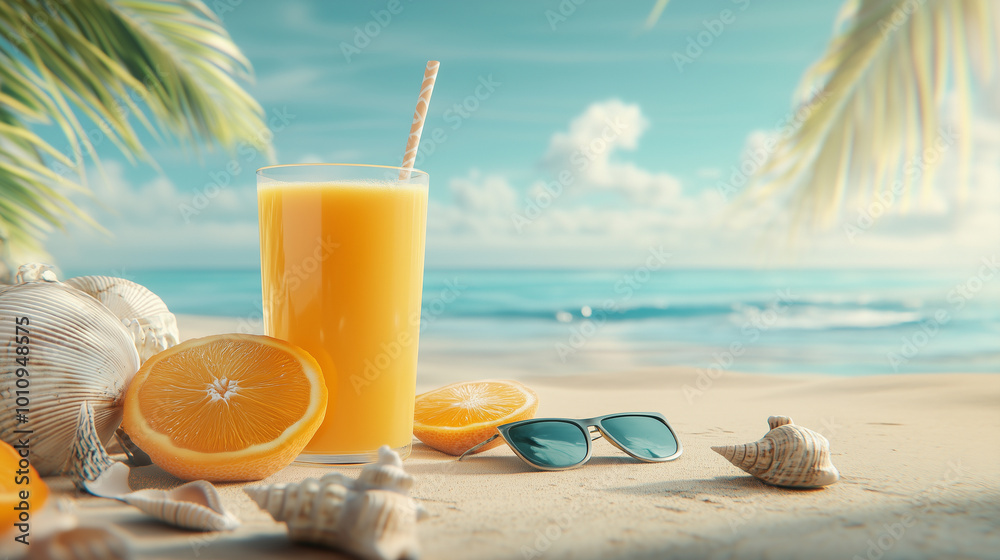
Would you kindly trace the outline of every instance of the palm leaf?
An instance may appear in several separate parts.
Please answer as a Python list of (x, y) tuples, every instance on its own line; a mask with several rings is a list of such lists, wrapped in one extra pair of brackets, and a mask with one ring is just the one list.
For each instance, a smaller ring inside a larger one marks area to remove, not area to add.
[[(237, 83), (252, 77), (251, 67), (214, 15), (200, 0), (4, 0), (0, 5), (0, 239), (5, 257), (13, 250), (39, 250), (45, 233), (69, 220), (81, 220), (97, 226), (67, 198), (66, 192), (85, 189), (87, 157), (100, 165), (90, 134), (102, 134), (130, 159), (150, 160), (132, 125), (133, 120), (157, 137), (160, 129), (186, 145), (212, 147), (215, 143), (231, 150), (243, 141), (271, 154), (265, 139), (262, 107)], [(63, 131), (72, 153), (62, 153), (30, 130), (30, 124), (54, 124)]]
[(660, 18), (669, 1), (670, 0), (656, 0), (654, 6), (651, 10), (644, 24), (644, 28), (647, 30), (652, 28)]
[[(1000, 3), (995, 0), (846, 0), (834, 26), (834, 35), (824, 55), (804, 74), (794, 98), (793, 113), (808, 113), (797, 126), (789, 127), (779, 139), (771, 157), (754, 176), (753, 186), (743, 196), (744, 205), (757, 206), (775, 197), (791, 205), (796, 221), (828, 222), (835, 215), (846, 198), (855, 197), (866, 201), (879, 192), (897, 185), (903, 194), (902, 208), (906, 209), (910, 194), (919, 182), (921, 194), (927, 195), (933, 184), (935, 162), (923, 157), (924, 152), (953, 132), (942, 130), (939, 115), (946, 86), (953, 84), (959, 113), (957, 152), (960, 158), (958, 192), (963, 195), (968, 183), (970, 114), (969, 61), (979, 82), (989, 81), (995, 71), (1000, 44)], [(670, 0), (657, 0), (646, 21), (646, 28), (653, 27)]]
[[(997, 34), (1000, 29), (1000, 3), (989, 0), (848, 0), (838, 17), (833, 38), (825, 54), (805, 73), (796, 94), (796, 109), (808, 114), (791, 132), (780, 138), (772, 156), (760, 170), (746, 200), (756, 204), (776, 196), (791, 203), (797, 221), (830, 222), (846, 199), (870, 200), (873, 195), (893, 187), (904, 193), (902, 209), (909, 203), (909, 194), (918, 186), (924, 195), (932, 188), (936, 157), (925, 157), (925, 150), (946, 150), (954, 131), (943, 129), (939, 115), (946, 86), (953, 82), (960, 114), (957, 154), (969, 157), (970, 101), (968, 61), (973, 52), (974, 72), (979, 81), (989, 80), (996, 64)], [(967, 161), (961, 168), (957, 182), (960, 194), (967, 184)]]

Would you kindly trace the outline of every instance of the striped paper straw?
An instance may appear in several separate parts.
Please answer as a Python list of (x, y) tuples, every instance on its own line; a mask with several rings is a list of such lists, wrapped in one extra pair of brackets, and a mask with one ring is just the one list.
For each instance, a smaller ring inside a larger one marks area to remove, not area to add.
[(425, 72), (407, 143), (399, 179), (406, 180), (410, 178), (410, 171), (413, 167), (418, 150), (418, 146), (439, 67), (439, 61), (428, 61)]

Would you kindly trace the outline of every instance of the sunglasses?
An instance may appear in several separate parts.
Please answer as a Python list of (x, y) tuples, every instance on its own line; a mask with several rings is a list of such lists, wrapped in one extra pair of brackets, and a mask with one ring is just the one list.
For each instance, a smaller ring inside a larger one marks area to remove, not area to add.
[[(591, 441), (603, 435), (608, 441), (633, 458), (646, 462), (661, 462), (674, 460), (682, 454), (683, 448), (671, 427), (663, 415), (658, 413), (618, 413), (587, 419), (548, 418), (523, 420), (498, 426), (499, 433), (468, 450), (459, 457), (459, 462), (467, 455), (474, 453), (500, 436), (522, 460), (539, 469), (555, 471), (575, 468), (590, 460), (592, 449)], [(598, 432), (591, 432), (592, 426)]]

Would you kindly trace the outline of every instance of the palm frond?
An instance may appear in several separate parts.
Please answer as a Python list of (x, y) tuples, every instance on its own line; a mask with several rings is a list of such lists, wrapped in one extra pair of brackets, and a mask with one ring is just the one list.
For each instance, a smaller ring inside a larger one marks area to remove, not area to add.
[[(215, 143), (232, 150), (243, 141), (269, 153), (262, 108), (237, 82), (253, 77), (250, 65), (214, 15), (200, 0), (4, 0), (0, 5), (0, 240), (6, 253), (13, 247), (37, 250), (45, 233), (71, 219), (81, 220), (97, 226), (65, 196), (71, 190), (85, 190), (85, 161), (89, 158), (99, 165), (92, 137), (106, 138), (131, 159), (150, 160), (132, 125), (133, 120), (157, 137), (160, 128), (184, 144), (210, 147)], [(70, 154), (56, 149), (30, 130), (30, 125), (55, 123), (66, 137)]]
[(655, 26), (670, 0), (657, 0), (647, 17), (644, 23), (644, 28), (648, 30)]
[[(932, 187), (934, 162), (922, 155), (955, 132), (941, 129), (940, 110), (946, 86), (953, 84), (961, 115), (957, 130), (968, 131), (970, 99), (968, 61), (972, 59), (974, 75), (981, 81), (989, 80), (996, 64), (996, 54), (1000, 48), (1000, 3), (989, 0), (848, 0), (841, 10), (827, 52), (806, 72), (797, 91), (795, 112), (806, 115), (796, 127), (789, 127), (778, 140), (772, 156), (759, 172), (747, 197), (752, 204), (776, 196), (792, 204), (797, 221), (829, 222), (847, 197), (868, 198), (896, 184), (908, 195), (919, 184), (924, 194)], [(968, 132), (958, 136), (958, 153), (965, 158), (970, 153)], [(956, 180), (960, 189), (967, 185), (967, 163)]]

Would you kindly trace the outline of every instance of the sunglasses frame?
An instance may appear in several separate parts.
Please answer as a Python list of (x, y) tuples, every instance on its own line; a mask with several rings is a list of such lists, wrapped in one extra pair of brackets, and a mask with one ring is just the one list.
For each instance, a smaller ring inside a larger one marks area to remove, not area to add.
[[(602, 436), (617, 448), (635, 459), (645, 462), (665, 462), (677, 459), (683, 452), (683, 447), (676, 433), (662, 413), (652, 412), (627, 412), (604, 415), (585, 419), (553, 418), (536, 418), (508, 423), (497, 427), (498, 433), (481, 443), (464, 452), (458, 459), (459, 461), (501, 436), (505, 443), (526, 463), (537, 469), (549, 471), (556, 471), (567, 470), (580, 467), (589, 461), (592, 455), (592, 441), (597, 438), (593, 437), (590, 427), (596, 427), (599, 432), (598, 437)], [(550, 421), (564, 422), (575, 425), (586, 435), (586, 456), (579, 462), (570, 466), (560, 467), (542, 466), (525, 458), (521, 453), (508, 439), (509, 430), (517, 426)], [(604, 420), (624, 416), (635, 416), (655, 418), (663, 423), (673, 437), (677, 445), (676, 453), (664, 458), (649, 458), (637, 456), (618, 441), (601, 425)]]

